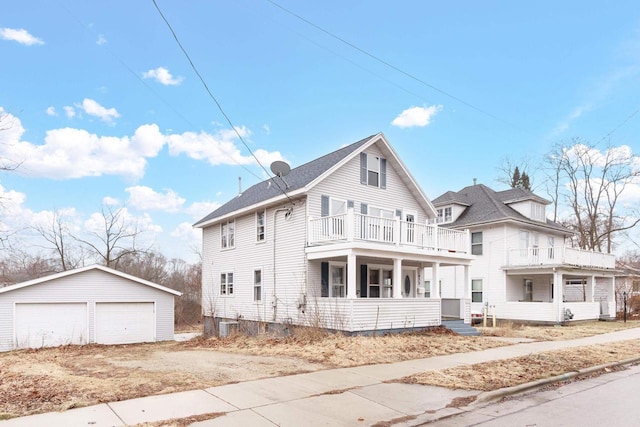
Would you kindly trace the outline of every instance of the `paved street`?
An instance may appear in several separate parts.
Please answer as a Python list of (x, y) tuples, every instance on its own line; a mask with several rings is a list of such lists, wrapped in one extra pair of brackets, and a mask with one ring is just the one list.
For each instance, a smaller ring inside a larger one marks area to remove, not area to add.
[(614, 426), (619, 427), (636, 426), (640, 423), (637, 412), (640, 393), (640, 366), (635, 366), (628, 369), (581, 381), (577, 381), (553, 390), (529, 393), (500, 403), (493, 404), (450, 418), (444, 419), (428, 425), (453, 427), (460, 426), (481, 426), (486, 427), (509, 426), (517, 427), (572, 426)]

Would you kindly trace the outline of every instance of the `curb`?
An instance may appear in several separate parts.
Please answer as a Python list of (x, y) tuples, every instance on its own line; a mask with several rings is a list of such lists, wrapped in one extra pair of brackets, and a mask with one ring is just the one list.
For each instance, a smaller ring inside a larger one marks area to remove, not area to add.
[(479, 394), (474, 402), (470, 406), (484, 403), (507, 396), (516, 394), (546, 385), (571, 379), (583, 375), (599, 371), (612, 367), (627, 365), (640, 362), (640, 356), (619, 361), (581, 369), (577, 371), (570, 372), (552, 377), (538, 380), (514, 386), (486, 392)]

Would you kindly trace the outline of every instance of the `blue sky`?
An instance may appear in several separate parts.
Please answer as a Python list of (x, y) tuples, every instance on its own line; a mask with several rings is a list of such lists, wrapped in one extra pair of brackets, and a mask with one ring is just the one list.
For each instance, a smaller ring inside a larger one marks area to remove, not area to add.
[[(158, 2), (205, 81), (257, 157), (266, 165), (281, 158), (296, 166), (368, 135), (383, 132), (430, 198), (471, 184), (474, 178), (499, 190), (497, 169), (504, 158), (537, 160), (556, 144), (577, 136), (593, 143), (605, 139), (639, 152), (640, 109), (640, 10), (635, 2), (548, 1), (532, 2), (337, 1), (305, 2), (278, 0), (279, 5), (425, 83), (418, 82), (291, 15), (267, 0)], [(125, 206), (163, 253), (193, 260), (192, 247), (200, 242), (190, 225), (237, 193), (239, 176), (245, 188), (265, 176), (209, 97), (150, 0), (97, 2), (62, 0), (54, 2), (23, 0), (4, 3), (0, 17), (0, 105), (11, 128), (0, 131), (0, 158), (23, 162), (17, 171), (0, 175), (4, 210), (0, 218), (6, 230), (40, 222), (55, 210), (65, 212), (79, 230), (91, 227), (92, 216), (105, 204)]]

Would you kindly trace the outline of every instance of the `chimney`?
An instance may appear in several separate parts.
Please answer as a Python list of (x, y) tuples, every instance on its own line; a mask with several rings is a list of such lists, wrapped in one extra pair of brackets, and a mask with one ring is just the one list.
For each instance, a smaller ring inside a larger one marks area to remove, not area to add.
[(473, 178), (473, 185), (477, 185), (477, 178)]
[(238, 195), (242, 194), (242, 179), (240, 175), (238, 178)]

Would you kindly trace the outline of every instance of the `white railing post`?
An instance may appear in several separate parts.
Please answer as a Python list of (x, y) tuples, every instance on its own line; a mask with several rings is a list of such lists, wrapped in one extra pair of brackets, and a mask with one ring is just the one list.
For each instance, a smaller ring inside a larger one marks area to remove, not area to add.
[(395, 217), (394, 222), (393, 240), (396, 246), (400, 246), (401, 242), (401, 224), (400, 217)]
[(437, 252), (439, 249), (439, 227), (437, 223), (435, 224), (434, 225), (434, 248)]
[(352, 242), (354, 239), (355, 222), (354, 209), (352, 208), (348, 208), (347, 213), (345, 232), (346, 232), (346, 237), (348, 242)]
[(467, 254), (471, 254), (472, 253), (472, 249), (471, 234), (469, 229), (465, 229), (465, 235), (467, 242), (466, 241), (467, 244), (462, 246), (466, 246), (465, 251)]

